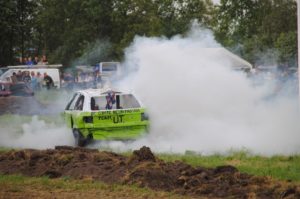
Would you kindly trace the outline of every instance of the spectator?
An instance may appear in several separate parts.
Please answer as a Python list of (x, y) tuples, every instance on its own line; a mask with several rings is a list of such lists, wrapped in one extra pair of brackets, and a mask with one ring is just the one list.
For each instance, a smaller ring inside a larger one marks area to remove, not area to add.
[(64, 78), (63, 79), (67, 89), (72, 89), (73, 88), (73, 84), (74, 82), (73, 78), (71, 74), (66, 72), (65, 74), (64, 72)]
[(17, 81), (20, 81), (18, 82), (22, 81), (22, 72), (19, 70), (16, 76), (17, 76)]
[(27, 65), (28, 60), (25, 56), (23, 59), (23, 64)]
[(31, 79), (29, 71), (25, 71), (23, 76), (22, 77), (22, 81), (26, 83), (30, 83), (31, 81)]
[(43, 54), (42, 59), (42, 63), (44, 64), (48, 64), (48, 61), (45, 54), (44, 56)]
[(18, 61), (20, 65), (23, 65), (24, 64), (23, 59), (22, 57), (19, 57)]
[(28, 59), (26, 63), (26, 65), (34, 65), (34, 62), (33, 62), (31, 57), (28, 57)]
[(12, 84), (13, 82), (14, 84), (18, 82), (18, 80), (17, 75), (14, 71), (11, 77)]
[(35, 66), (36, 65), (39, 63), (39, 59), (36, 55), (33, 62)]
[(31, 74), (31, 88), (34, 90), (36, 90), (38, 82), (38, 80), (36, 76), (35, 75), (34, 71), (32, 71)]
[(43, 84), (43, 78), (40, 72), (37, 72), (36, 79), (37, 77), (37, 82), (36, 89), (39, 90), (40, 90)]
[(99, 71), (95, 71), (97, 72), (94, 72), (93, 87), (96, 88), (97, 88), (99, 82), (100, 84), (101, 82), (101, 76)]
[(44, 83), (47, 89), (48, 90), (54, 87), (54, 83), (52, 78), (46, 73), (44, 73)]

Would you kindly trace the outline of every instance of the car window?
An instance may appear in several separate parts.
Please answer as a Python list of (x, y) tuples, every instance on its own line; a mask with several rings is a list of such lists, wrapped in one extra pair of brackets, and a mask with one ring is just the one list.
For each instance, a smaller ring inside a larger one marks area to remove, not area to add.
[(76, 102), (75, 107), (74, 109), (77, 110), (82, 110), (83, 108), (84, 100), (84, 96), (82, 95), (81, 94)]
[[(92, 105), (98, 108), (94, 109), (95, 110), (99, 110), (116, 109), (127, 109), (136, 108), (140, 108), (140, 105), (134, 96), (130, 94), (127, 94), (123, 95), (116, 95), (115, 98), (114, 103), (111, 103), (110, 106), (112, 108), (108, 108), (107, 103), (108, 105), (108, 101), (107, 96), (101, 96), (93, 97), (93, 98), (95, 101), (95, 106), (94, 104)], [(93, 110), (92, 108), (91, 109)]]
[[(132, 108), (140, 108), (140, 105), (136, 98), (132, 95), (130, 94), (126, 94), (128, 95), (117, 95), (117, 104), (119, 108), (127, 109)], [(119, 103), (118, 100), (118, 96), (119, 98)]]
[(66, 110), (74, 110), (75, 106), (75, 102), (76, 102), (79, 95), (80, 94), (75, 93), (77, 94), (74, 94), (72, 98), (66, 107), (65, 111)]

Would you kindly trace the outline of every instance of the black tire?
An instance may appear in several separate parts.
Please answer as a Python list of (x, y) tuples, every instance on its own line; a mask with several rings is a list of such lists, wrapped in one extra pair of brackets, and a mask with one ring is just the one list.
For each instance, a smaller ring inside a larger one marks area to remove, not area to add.
[(84, 137), (78, 129), (73, 129), (73, 134), (75, 141), (75, 145), (79, 147), (85, 147), (89, 142), (89, 138), (84, 138)]

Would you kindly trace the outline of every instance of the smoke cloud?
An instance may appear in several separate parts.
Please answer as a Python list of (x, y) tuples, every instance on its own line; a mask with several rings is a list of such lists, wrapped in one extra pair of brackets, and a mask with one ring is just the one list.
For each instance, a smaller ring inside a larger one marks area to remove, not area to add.
[(47, 123), (43, 120), (39, 119), (38, 116), (33, 116), (30, 122), (24, 122), (18, 125), (17, 120), (18, 121), (23, 121), (17, 115), (12, 118), (16, 120), (11, 122), (15, 124), (13, 129), (11, 124), (9, 129), (1, 131), (0, 136), (0, 146), (4, 147), (21, 148), (31, 148), (40, 149), (53, 148), (57, 145), (74, 145), (74, 140), (70, 129), (68, 129), (63, 125), (59, 126), (54, 123)]
[(12, 110), (13, 113), (17, 111), (18, 114), (10, 114), (0, 116), (0, 147), (19, 148), (27, 148), (42, 149), (53, 148), (58, 145), (74, 145), (74, 140), (71, 129), (67, 128), (62, 117), (60, 115), (63, 111), (69, 98), (74, 94), (72, 92), (51, 90), (49, 91), (40, 91), (33, 97), (12, 97), (8, 99), (16, 106), (9, 106)]
[(274, 95), (275, 84), (271, 81), (261, 85), (257, 85), (242, 72), (233, 70), (232, 65), (228, 57), (217, 56), (206, 48), (220, 47), (209, 30), (204, 30), (198, 27), (194, 27), (186, 38), (179, 36), (170, 39), (162, 38), (156, 38), (136, 37), (133, 43), (126, 51), (126, 59), (124, 64), (130, 72), (135, 71), (119, 84), (125, 88), (132, 88), (140, 98), (148, 109), (151, 120), (151, 132), (147, 137), (128, 145), (116, 142), (110, 143), (113, 147), (122, 149), (137, 148), (143, 145), (150, 146), (153, 150), (161, 152), (184, 152), (189, 149), (203, 154), (222, 153), (231, 150), (238, 150), (245, 149), (257, 154), (269, 155), (278, 154), (289, 154), (300, 153), (300, 134), (298, 98), (285, 95), (279, 96)]
[[(132, 90), (141, 100), (149, 112), (151, 124), (150, 132), (146, 137), (128, 144), (120, 142), (111, 142), (101, 143), (101, 147), (109, 147), (115, 150), (123, 150), (134, 149), (147, 145), (157, 152), (172, 152), (183, 153), (189, 149), (203, 154), (225, 153), (231, 150), (247, 150), (253, 153), (262, 155), (287, 154), (300, 153), (300, 142), (299, 101), (297, 97), (283, 93), (279, 94), (275, 92), (277, 86), (273, 80), (258, 84), (256, 80), (250, 79), (244, 72), (233, 70), (233, 64), (227, 56), (217, 55), (209, 49), (221, 47), (215, 40), (211, 32), (194, 24), (190, 32), (186, 37), (176, 36), (170, 39), (164, 38), (156, 38), (136, 37), (133, 43), (125, 52), (125, 59), (123, 66), (126, 70), (126, 78), (119, 82), (119, 86), (127, 90)], [(1, 125), (0, 138), (0, 146), (23, 148), (52, 148), (57, 145), (73, 145), (74, 141), (71, 131), (64, 124), (47, 123), (35, 115), (29, 122), (19, 121), (18, 116), (14, 116), (10, 125)], [(63, 93), (54, 100), (57, 104), (56, 108), (63, 111), (63, 107), (67, 102), (68, 93)], [(100, 147), (97, 143), (89, 147)], [(16, 124), (20, 124), (18, 128)]]

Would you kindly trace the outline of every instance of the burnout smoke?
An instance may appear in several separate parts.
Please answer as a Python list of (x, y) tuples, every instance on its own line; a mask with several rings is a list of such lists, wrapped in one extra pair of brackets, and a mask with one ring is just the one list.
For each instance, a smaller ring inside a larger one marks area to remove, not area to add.
[[(274, 93), (274, 86), (272, 82), (259, 86), (255, 85), (243, 72), (233, 70), (231, 61), (225, 56), (218, 56), (207, 48), (221, 47), (214, 39), (211, 32), (195, 26), (186, 38), (178, 36), (170, 39), (162, 38), (156, 38), (136, 37), (133, 43), (126, 51), (126, 59), (124, 65), (129, 67), (128, 71), (136, 71), (119, 84), (124, 87), (133, 88), (149, 111), (151, 120), (151, 132), (147, 137), (127, 146), (120, 144), (119, 147), (132, 148), (137, 148), (143, 145), (150, 146), (153, 150), (162, 152), (183, 152), (187, 150), (193, 150), (204, 154), (223, 153), (229, 150), (237, 150), (246, 149), (254, 153), (267, 155), (278, 154), (291, 154), (300, 152), (300, 145), (298, 99), (284, 96), (271, 97)], [(117, 143), (113, 143), (112, 147), (117, 147)]]
[[(15, 128), (14, 131), (7, 129), (7, 131), (1, 131), (0, 138), (0, 146), (5, 147), (27, 148), (44, 149), (49, 148), (53, 148), (57, 145), (73, 145), (74, 143), (71, 131), (67, 129), (64, 125), (59, 126), (53, 123), (47, 123), (43, 120), (39, 119), (38, 116), (33, 116), (31, 122), (26, 122), (20, 125), (20, 129), (18, 131), (18, 123), (14, 123), (13, 125), (10, 125), (10, 128)], [(18, 115), (13, 118), (18, 118)]]
[[(21, 112), (17, 114), (0, 115), (0, 124), (1, 128), (0, 133), (0, 147), (25, 148), (44, 149), (49, 148), (53, 148), (58, 145), (74, 145), (74, 139), (71, 130), (65, 126), (63, 119), (59, 114), (63, 112), (66, 102), (73, 93), (61, 91), (48, 91), (40, 91), (33, 97), (18, 97), (10, 98), (15, 105), (15, 107), (11, 107)], [(31, 115), (35, 113), (35, 117)]]

